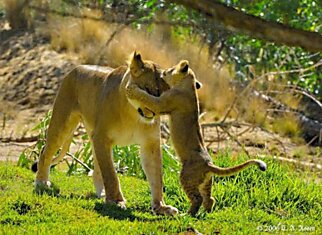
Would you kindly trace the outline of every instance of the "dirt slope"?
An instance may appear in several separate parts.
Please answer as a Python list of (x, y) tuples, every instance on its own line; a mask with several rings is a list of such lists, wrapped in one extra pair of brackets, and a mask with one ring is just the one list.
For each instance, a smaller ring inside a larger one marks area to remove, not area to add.
[(60, 83), (63, 78), (77, 63), (77, 59), (72, 59), (64, 53), (60, 54), (51, 49), (48, 39), (36, 35), (35, 33), (27, 31), (14, 31), (6, 29), (6, 25), (2, 22), (0, 32), (0, 139), (0, 159), (16, 158), (20, 151), (27, 146), (24, 144), (13, 143), (15, 144), (3, 143), (9, 139), (17, 139), (35, 134), (30, 131), (35, 124), (51, 107), (56, 93)]
[(19, 106), (22, 109), (30, 109), (42, 105), (51, 104), (53, 100), (59, 84), (63, 77), (75, 65), (71, 61), (67, 60), (66, 55), (58, 53), (50, 49), (48, 42), (44, 37), (37, 36), (33, 33), (24, 31), (14, 33), (9, 31), (4, 30), (0, 32), (1, 43), (0, 50), (0, 97), (3, 101), (12, 103)]

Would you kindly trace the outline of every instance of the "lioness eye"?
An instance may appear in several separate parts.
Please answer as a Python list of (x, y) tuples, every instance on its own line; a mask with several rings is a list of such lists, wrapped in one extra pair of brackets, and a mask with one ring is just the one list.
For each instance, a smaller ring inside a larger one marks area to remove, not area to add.
[(174, 68), (171, 68), (165, 71), (165, 75), (168, 74), (172, 74), (172, 73), (174, 70)]

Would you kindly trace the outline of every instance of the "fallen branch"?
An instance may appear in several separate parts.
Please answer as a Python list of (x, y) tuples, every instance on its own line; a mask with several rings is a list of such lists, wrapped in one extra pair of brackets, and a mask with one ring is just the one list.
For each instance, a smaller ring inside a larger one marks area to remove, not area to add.
[(14, 142), (18, 143), (22, 143), (33, 142), (38, 141), (39, 136), (38, 135), (36, 136), (31, 136), (27, 137), (25, 136), (16, 138), (10, 137), (0, 137), (0, 142), (5, 143)]
[(86, 164), (77, 158), (72, 154), (68, 152), (65, 154), (67, 155), (80, 164), (87, 170), (88, 170), (89, 172), (93, 170)]
[[(293, 159), (283, 157), (273, 156), (273, 159), (290, 163), (292, 163), (300, 165), (307, 167), (314, 168), (318, 170), (322, 170), (322, 166), (321, 164), (317, 164), (309, 162), (300, 161)], [(258, 157), (263, 158), (267, 158), (267, 156), (263, 155), (258, 155)]]

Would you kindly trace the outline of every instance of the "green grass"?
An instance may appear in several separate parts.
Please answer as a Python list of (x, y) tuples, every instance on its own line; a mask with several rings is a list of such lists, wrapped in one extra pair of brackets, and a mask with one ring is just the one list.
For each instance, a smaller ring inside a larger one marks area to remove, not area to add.
[[(75, 175), (67, 176), (65, 172), (55, 170), (51, 171), (51, 179), (60, 189), (60, 196), (36, 195), (33, 191), (34, 174), (27, 169), (18, 167), (11, 163), (5, 162), (0, 162), (0, 234), (178, 234), (186, 232), (192, 227), (203, 234), (214, 234), (218, 232), (224, 234), (322, 234), (322, 195), (321, 184), (317, 184), (312, 181), (308, 182), (307, 177), (302, 173), (293, 173), (294, 169), (282, 165), (274, 161), (268, 161), (268, 171), (263, 173), (254, 168), (245, 171), (233, 177), (223, 178), (215, 178), (213, 189), (213, 194), (216, 200), (216, 204), (213, 212), (208, 214), (201, 210), (196, 219), (187, 215), (172, 217), (153, 216), (150, 211), (150, 196), (148, 184), (145, 180), (135, 177), (119, 175), (123, 192), (127, 200), (127, 210), (122, 210), (112, 206), (104, 205), (103, 200), (93, 197), (94, 189), (91, 179), (84, 175)], [(167, 203), (176, 206), (182, 214), (188, 209), (189, 205), (188, 201), (180, 186), (177, 172), (164, 169), (165, 199)], [(230, 160), (227, 153), (221, 155), (214, 160), (216, 164), (222, 166), (234, 165), (246, 159), (242, 156), (236, 161)], [(264, 232), (257, 230), (262, 228)]]

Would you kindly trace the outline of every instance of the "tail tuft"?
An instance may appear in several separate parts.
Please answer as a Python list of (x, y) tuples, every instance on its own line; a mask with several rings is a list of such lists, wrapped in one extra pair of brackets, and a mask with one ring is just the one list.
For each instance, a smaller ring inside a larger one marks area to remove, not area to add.
[(38, 168), (38, 160), (34, 161), (34, 162), (31, 167), (31, 169), (35, 174), (37, 172)]
[(259, 167), (261, 171), (266, 171), (267, 169), (267, 167), (266, 163), (260, 160), (258, 160)]

